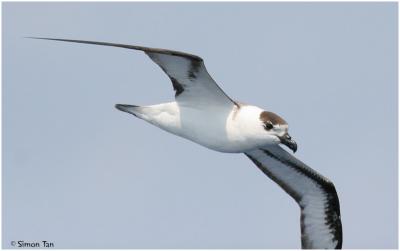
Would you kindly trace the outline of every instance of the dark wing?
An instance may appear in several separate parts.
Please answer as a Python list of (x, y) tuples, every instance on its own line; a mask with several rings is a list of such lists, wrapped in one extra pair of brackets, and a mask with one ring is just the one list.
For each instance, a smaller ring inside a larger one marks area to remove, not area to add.
[(175, 97), (177, 101), (185, 105), (192, 106), (197, 106), (205, 104), (210, 105), (225, 105), (232, 106), (237, 104), (233, 100), (229, 98), (210, 76), (205, 67), (203, 59), (195, 55), (190, 54), (177, 51), (122, 44), (81, 40), (63, 39), (49, 38), (29, 37), (35, 39), (40, 39), (58, 41), (89, 44), (124, 48), (143, 51), (168, 75), (171, 80), (175, 93)]
[(262, 149), (255, 150), (245, 153), (259, 168), (262, 171), (288, 193), (299, 204), (301, 211), (301, 236), (302, 248), (309, 249), (340, 249), (342, 246), (342, 227), (341, 222), (339, 200), (333, 183), (294, 157), (279, 146), (270, 146)]

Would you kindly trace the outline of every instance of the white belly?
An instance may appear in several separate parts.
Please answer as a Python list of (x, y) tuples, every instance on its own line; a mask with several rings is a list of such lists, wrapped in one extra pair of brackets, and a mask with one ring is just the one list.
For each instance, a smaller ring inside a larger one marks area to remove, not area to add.
[(229, 121), (229, 114), (223, 114), (227, 116), (213, 116), (209, 114), (205, 114), (200, 112), (201, 113), (194, 113), (195, 118), (192, 118), (192, 116), (183, 116), (184, 120), (181, 124), (181, 129), (177, 133), (181, 136), (206, 147), (217, 151), (234, 153), (243, 152), (254, 147), (244, 140), (235, 140), (231, 139), (227, 129), (227, 124)]
[(201, 145), (216, 151), (232, 153), (237, 153), (244, 152), (255, 149), (261, 143), (257, 141), (257, 137), (250, 137), (248, 127), (241, 131), (240, 118), (236, 111), (231, 108), (218, 107), (212, 108), (206, 110), (179, 106), (174, 102), (173, 103), (163, 104), (145, 108), (144, 113), (140, 117), (145, 120), (164, 130), (176, 135), (190, 140)]

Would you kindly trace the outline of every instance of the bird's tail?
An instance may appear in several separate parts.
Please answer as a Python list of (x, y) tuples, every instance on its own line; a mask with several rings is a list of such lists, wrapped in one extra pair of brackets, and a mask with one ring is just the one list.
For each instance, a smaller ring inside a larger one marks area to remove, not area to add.
[(140, 112), (140, 106), (133, 105), (121, 104), (117, 104), (116, 103), (115, 108), (121, 111), (129, 113), (137, 117), (141, 117), (139, 116)]
[(115, 107), (119, 110), (129, 113), (154, 125), (164, 130), (171, 132), (175, 130), (176, 128), (180, 127), (179, 110), (178, 106), (177, 106), (176, 102), (169, 102), (171, 103), (166, 103), (147, 106), (139, 106), (133, 105), (117, 104)]

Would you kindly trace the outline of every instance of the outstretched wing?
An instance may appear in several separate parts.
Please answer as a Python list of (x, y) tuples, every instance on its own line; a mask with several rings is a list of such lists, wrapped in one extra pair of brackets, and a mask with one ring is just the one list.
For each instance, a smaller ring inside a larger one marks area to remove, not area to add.
[(31, 37), (29, 38), (39, 39), (89, 44), (109, 46), (138, 50), (145, 52), (170, 78), (175, 92), (175, 99), (183, 105), (193, 106), (206, 105), (225, 105), (232, 106), (237, 104), (225, 94), (223, 90), (219, 87), (206, 70), (203, 59), (195, 55), (190, 54), (177, 51), (153, 48), (131, 45), (103, 42), (66, 39)]
[(331, 181), (319, 174), (287, 152), (279, 146), (270, 146), (262, 149), (255, 150), (245, 153), (258, 167), (262, 171), (288, 193), (299, 204), (301, 211), (301, 236), (302, 248), (311, 249), (340, 249), (342, 246), (342, 227), (341, 223), (339, 202), (335, 187)]

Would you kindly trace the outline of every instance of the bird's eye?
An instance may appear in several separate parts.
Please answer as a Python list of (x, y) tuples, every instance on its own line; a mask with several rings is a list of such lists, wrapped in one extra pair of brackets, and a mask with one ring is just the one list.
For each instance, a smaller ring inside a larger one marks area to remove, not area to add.
[(273, 124), (269, 121), (267, 121), (264, 126), (265, 129), (267, 130), (271, 130), (273, 128)]

